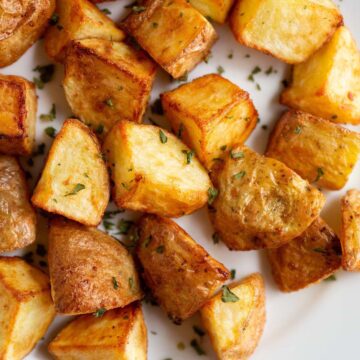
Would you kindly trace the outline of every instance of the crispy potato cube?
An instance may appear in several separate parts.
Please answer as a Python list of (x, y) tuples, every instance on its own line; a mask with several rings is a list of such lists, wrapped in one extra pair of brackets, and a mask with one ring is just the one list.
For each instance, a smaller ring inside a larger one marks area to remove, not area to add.
[[(266, 320), (265, 293), (264, 280), (260, 274), (255, 273), (236, 283), (232, 284), (216, 295), (205, 304), (200, 311), (203, 324), (210, 337), (213, 346), (219, 360), (245, 360), (249, 358), (257, 346), (262, 335)], [(234, 296), (233, 302), (227, 300), (228, 288)]]
[(244, 146), (239, 146), (230, 150), (230, 155), (219, 169), (213, 174), (214, 184), (218, 191), (218, 196), (211, 203), (209, 210), (210, 218), (218, 235), (231, 250), (249, 250), (278, 247), (299, 235), (318, 217), (325, 201), (324, 195), (281, 162), (261, 155)]
[(93, 128), (99, 135), (104, 134), (120, 119), (137, 122), (141, 122), (151, 90), (156, 70), (156, 66), (143, 52), (137, 51), (123, 43), (117, 43), (101, 39), (88, 39), (74, 42), (69, 46), (65, 63), (65, 71), (64, 88), (66, 97), (73, 112), (84, 122)]
[(309, 114), (294, 110), (290, 110), (281, 117), (271, 135), (266, 155), (282, 162), (295, 171), (302, 177), (311, 182), (315, 181), (319, 186), (334, 190), (340, 189), (344, 187), (357, 161), (360, 150), (360, 135), (323, 119), (315, 117)]
[(53, 25), (48, 30), (45, 37), (45, 50), (49, 57), (61, 62), (64, 60), (67, 45), (73, 40), (78, 40), (90, 38), (96, 38), (105, 39), (113, 41), (122, 41), (125, 37), (124, 32), (116, 26), (113, 21), (94, 5), (87, 0), (62, 0), (57, 2), (56, 11), (57, 17)]
[(331, 40), (304, 63), (294, 66), (293, 73), (292, 82), (289, 87), (285, 89), (281, 95), (280, 102), (290, 107), (301, 110), (332, 121), (340, 123), (360, 124), (360, 55), (355, 42), (348, 29), (344, 27), (340, 27), (335, 33)]
[(80, 224), (63, 219), (53, 219), (50, 225), (49, 236), (49, 252), (48, 257), (52, 294), (57, 312), (61, 314), (78, 314), (93, 313), (102, 309), (110, 309), (118, 307), (123, 307), (132, 302), (140, 299), (142, 295), (138, 277), (132, 257), (127, 250), (115, 239), (93, 227), (86, 227)]
[(143, 275), (146, 283), (161, 306), (174, 321), (181, 321), (191, 316), (198, 311), (201, 307), (229, 277), (229, 271), (220, 263), (213, 258), (180, 227), (170, 219), (162, 218), (155, 215), (145, 215), (139, 222), (139, 240), (136, 252), (144, 271)]
[(329, 277), (341, 267), (341, 252), (340, 241), (332, 229), (319, 217), (299, 236), (279, 248), (268, 250), (268, 256), (271, 266), (274, 279), (280, 289), (285, 292), (296, 291), (309, 286)]
[(71, 219), (90, 226), (99, 225), (109, 200), (109, 182), (107, 170), (101, 154), (100, 147), (96, 137), (87, 126), (74, 119), (67, 119), (55, 139), (49, 152), (43, 171), (35, 189), (31, 200), (34, 205), (49, 212), (59, 214)]
[(208, 198), (208, 189), (212, 186), (208, 175), (197, 159), (193, 156), (193, 152), (172, 134), (158, 127), (150, 125), (141, 125), (126, 121), (119, 121), (112, 129), (107, 136), (104, 143), (104, 153), (114, 182), (113, 197), (116, 204), (121, 208), (157, 214), (161, 216), (178, 217), (192, 212), (204, 206)]
[(125, 20), (122, 25), (125, 31), (135, 38), (141, 47), (149, 53), (151, 57), (173, 77), (178, 78), (184, 76), (208, 55), (213, 44), (217, 38), (216, 32), (210, 23), (195, 9), (185, 0), (145, 0), (141, 6), (136, 8)]
[(342, 267), (347, 271), (360, 271), (360, 190), (353, 189), (348, 191), (341, 201), (341, 229), (340, 236), (342, 251)]
[(35, 129), (37, 106), (37, 99), (34, 84), (19, 76), (4, 75), (0, 75), (0, 96), (1, 100), (0, 105), (0, 152), (11, 155), (30, 155), (33, 149), (35, 137)]
[(4, 360), (21, 359), (25, 357), (45, 334), (55, 315), (55, 311), (51, 297), (49, 280), (48, 276), (36, 268), (30, 265), (20, 258), (16, 257), (0, 257), (0, 307), (2, 310), (0, 313), (0, 358)]
[(236, 4), (230, 16), (230, 27), (237, 41), (244, 45), (272, 55), (285, 62), (292, 64), (300, 63), (306, 60), (328, 40), (334, 33), (338, 27), (342, 25), (343, 19), (339, 10), (332, 0), (288, 0), (284, 1), (274, 0), (237, 0)]
[(225, 23), (228, 14), (233, 3), (233, 0), (190, 0), (190, 4), (197, 9), (200, 13), (204, 15), (207, 19), (215, 21), (221, 24)]

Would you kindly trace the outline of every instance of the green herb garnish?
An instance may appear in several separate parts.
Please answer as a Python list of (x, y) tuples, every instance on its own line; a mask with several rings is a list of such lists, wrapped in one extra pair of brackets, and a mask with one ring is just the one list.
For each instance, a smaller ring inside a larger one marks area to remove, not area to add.
[(193, 150), (182, 150), (182, 151), (186, 156), (186, 164), (190, 164), (195, 153)]
[(298, 135), (299, 134), (301, 133), (302, 129), (300, 126), (296, 126), (295, 131), (294, 129), (294, 133)]
[(80, 183), (79, 183), (75, 185), (72, 191), (64, 195), (67, 196), (71, 196), (76, 194), (80, 191), (85, 189), (85, 185)]
[(136, 5), (132, 6), (132, 11), (136, 13), (140, 13), (146, 10), (146, 7), (144, 6), (143, 6)]
[(57, 24), (59, 20), (59, 15), (57, 13), (53, 13), (50, 19), (49, 20), (49, 24), (53, 26)]
[(44, 129), (44, 131), (46, 134), (47, 135), (52, 138), (54, 138), (56, 134), (56, 129), (53, 127), (48, 127)]
[(113, 102), (111, 98), (108, 98), (104, 100), (104, 104), (108, 105), (107, 106), (112, 108), (114, 106)]
[(225, 71), (223, 67), (219, 65), (217, 68), (217, 73), (220, 75), (222, 75)]
[(55, 65), (53, 64), (47, 64), (49, 65), (38, 66), (33, 69), (33, 71), (38, 72), (39, 72), (40, 76), (39, 76), (42, 83), (47, 83), (51, 81), (53, 77), (55, 70)]
[(236, 274), (236, 269), (231, 269), (230, 274), (230, 279), (233, 280), (235, 278)]
[(215, 188), (209, 188), (208, 191), (208, 204), (211, 205), (214, 201), (218, 195), (218, 190)]
[(134, 287), (134, 281), (133, 277), (130, 277), (128, 280), (130, 290), (131, 289), (135, 288)]
[(162, 245), (158, 246), (155, 250), (156, 252), (160, 254), (164, 253), (165, 247), (164, 245)]
[(117, 229), (119, 230), (118, 234), (122, 235), (123, 234), (127, 234), (134, 223), (133, 222), (133, 221), (126, 220), (124, 219), (120, 219), (117, 225)]
[(198, 355), (205, 355), (206, 353), (202, 348), (196, 339), (192, 339), (194, 340), (191, 340), (190, 344), (194, 349)]
[(230, 157), (233, 159), (237, 159), (244, 158), (244, 153), (242, 151), (236, 152), (235, 153), (232, 149), (230, 152)]
[(220, 237), (218, 233), (213, 233), (212, 237), (214, 244), (215, 244), (219, 243), (220, 239)]
[(194, 332), (201, 337), (205, 335), (205, 331), (199, 326), (198, 325), (194, 325), (193, 328)]
[(97, 309), (93, 314), (93, 316), (95, 316), (97, 318), (102, 317), (106, 311), (106, 309), (102, 307), (102, 308)]
[(235, 179), (239, 179), (243, 178), (246, 174), (246, 172), (244, 171), (240, 171), (240, 172), (233, 175), (234, 180)]
[(111, 15), (111, 11), (107, 8), (103, 8), (105, 9), (101, 9), (102, 12), (107, 15)]
[(160, 129), (159, 131), (159, 135), (161, 143), (164, 144), (166, 143), (168, 139), (164, 132)]
[(55, 104), (52, 104), (52, 108), (51, 108), (49, 113), (47, 114), (42, 114), (40, 115), (40, 119), (44, 121), (53, 121), (56, 117), (56, 108)]
[(113, 287), (116, 291), (119, 287), (116, 277), (112, 277), (112, 278)]
[(239, 301), (239, 299), (237, 295), (232, 292), (231, 291), (228, 286), (224, 285), (223, 287), (222, 285), (222, 294), (221, 298), (222, 302), (226, 303), (231, 302), (235, 302)]
[(324, 279), (324, 281), (336, 281), (336, 279), (335, 275), (330, 275), (330, 276)]
[(317, 171), (317, 176), (315, 180), (315, 182), (319, 181), (320, 179), (324, 174), (324, 172), (322, 168), (318, 168)]

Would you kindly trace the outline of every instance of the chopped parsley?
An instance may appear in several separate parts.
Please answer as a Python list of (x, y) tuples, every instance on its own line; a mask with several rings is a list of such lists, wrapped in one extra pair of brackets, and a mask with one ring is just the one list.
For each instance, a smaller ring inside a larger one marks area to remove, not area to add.
[(295, 131), (294, 129), (294, 133), (298, 135), (299, 134), (301, 133), (302, 129), (300, 126), (296, 126)]
[(111, 15), (111, 11), (107, 8), (104, 8), (100, 10), (102, 11), (102, 12), (107, 15)]
[(143, 248), (147, 248), (151, 242), (152, 240), (152, 235), (151, 235), (147, 237), (144, 241), (142, 245)]
[(44, 121), (53, 121), (56, 117), (56, 107), (54, 103), (53, 103), (51, 108), (48, 114), (42, 114), (40, 115), (40, 119)]
[(33, 81), (38, 89), (42, 89), (44, 88), (44, 84), (41, 80), (37, 78), (33, 78)]
[(194, 340), (191, 340), (190, 344), (199, 356), (200, 355), (205, 355), (206, 353), (202, 348), (196, 339), (192, 339)]
[(212, 237), (213, 241), (214, 245), (215, 244), (219, 243), (220, 239), (220, 237), (218, 233), (213, 233)]
[(188, 79), (188, 75), (186, 72), (185, 74), (181, 76), (178, 78), (177, 77), (177, 81), (182, 82), (186, 82)]
[(324, 281), (336, 281), (336, 279), (335, 275), (330, 275), (330, 276), (324, 279)]
[(243, 178), (246, 174), (246, 173), (245, 171), (241, 171), (233, 175), (234, 180), (235, 179), (239, 179)]
[(118, 233), (118, 234), (122, 235), (123, 234), (127, 234), (134, 223), (133, 222), (133, 221), (126, 220), (124, 219), (120, 219), (117, 225)]
[(177, 345), (178, 350), (184, 350), (185, 348), (185, 344), (183, 342), (179, 342)]
[(113, 229), (114, 225), (113, 223), (105, 219), (103, 221), (103, 225), (106, 231), (107, 230), (111, 230)]
[(57, 24), (59, 20), (59, 15), (57, 13), (53, 13), (50, 19), (49, 20), (49, 24), (53, 26)]
[(222, 302), (226, 303), (231, 302), (235, 302), (239, 301), (239, 299), (237, 295), (232, 292), (231, 291), (228, 286), (224, 285), (223, 287), (222, 285), (222, 294), (221, 298)]
[(265, 72), (266, 75), (269, 75), (273, 73), (274, 71), (272, 66), (270, 66)]
[(49, 65), (45, 65), (41, 66), (39, 65), (33, 69), (34, 72), (38, 72), (39, 74), (40, 81), (44, 84), (49, 82), (52, 80), (55, 70), (55, 65), (53, 64), (47, 64)]
[(322, 176), (324, 176), (324, 172), (322, 168), (318, 168), (317, 171), (317, 176), (315, 180), (315, 182), (319, 181)]
[(164, 132), (160, 129), (159, 131), (159, 135), (161, 143), (163, 144), (167, 143), (168, 138), (167, 137)]
[(194, 332), (201, 337), (205, 335), (205, 331), (199, 326), (198, 325), (194, 325), (193, 328)]
[(326, 254), (327, 254), (327, 250), (323, 248), (314, 248), (313, 251), (317, 253)]
[(233, 58), (233, 54), (234, 53), (230, 52), (227, 57), (229, 58), (227, 59), (232, 59)]
[(112, 277), (112, 281), (113, 287), (116, 291), (119, 287), (116, 277)]
[(220, 64), (217, 68), (217, 72), (220, 76), (221, 75), (226, 71), (224, 69)]
[(159, 245), (155, 250), (156, 252), (160, 254), (164, 253), (165, 247), (164, 245)]
[(130, 290), (131, 289), (135, 288), (134, 287), (134, 281), (133, 277), (130, 277), (128, 280)]
[(108, 98), (104, 100), (104, 104), (111, 108), (115, 106), (114, 105), (113, 102), (111, 98)]
[(236, 152), (235, 153), (232, 149), (230, 152), (230, 157), (233, 159), (237, 159), (244, 158), (244, 153), (242, 151)]
[(46, 134), (47, 135), (52, 138), (54, 138), (56, 134), (56, 129), (53, 127), (48, 127), (44, 129), (44, 131)]
[(74, 186), (73, 190), (66, 194), (64, 195), (67, 196), (71, 196), (76, 194), (80, 191), (85, 189), (85, 185), (80, 183), (78, 183)]
[(208, 204), (211, 205), (214, 201), (218, 195), (218, 190), (215, 188), (209, 188), (208, 191)]
[(106, 309), (102, 307), (102, 308), (97, 309), (93, 314), (93, 316), (95, 316), (97, 318), (102, 317), (106, 311)]
[(230, 275), (230, 279), (232, 280), (235, 279), (236, 275), (236, 269), (231, 269)]
[(195, 154), (193, 150), (182, 150), (182, 151), (186, 156), (186, 164), (190, 164), (194, 155)]
[(146, 10), (146, 7), (144, 6), (143, 6), (136, 5), (132, 6), (132, 11), (136, 13), (140, 13)]

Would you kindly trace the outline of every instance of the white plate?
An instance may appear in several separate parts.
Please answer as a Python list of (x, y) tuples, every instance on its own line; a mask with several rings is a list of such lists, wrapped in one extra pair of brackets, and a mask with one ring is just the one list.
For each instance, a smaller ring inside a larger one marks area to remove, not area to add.
[[(263, 252), (231, 252), (222, 244), (212, 244), (212, 231), (205, 209), (192, 215), (184, 217), (176, 221), (184, 228), (217, 259), (221, 261), (230, 269), (236, 269), (236, 279), (259, 270), (265, 277), (267, 298), (267, 323), (263, 337), (252, 359), (257, 360), (271, 359), (286, 360), (358, 359), (358, 334), (360, 314), (360, 274), (338, 272), (336, 282), (326, 282), (292, 294), (284, 294), (277, 290), (269, 272), (269, 267)], [(261, 121), (246, 144), (262, 153), (267, 143), (269, 133), (284, 108), (278, 104), (278, 96), (283, 87), (281, 82), (289, 72), (289, 67), (273, 58), (256, 51), (243, 47), (236, 43), (227, 25), (215, 27), (221, 39), (214, 46), (209, 64), (201, 63), (189, 76), (189, 80), (208, 73), (215, 72), (219, 65), (226, 69), (223, 75), (249, 92), (260, 115)], [(149, 360), (180, 359), (194, 360), (199, 358), (189, 344), (192, 338), (198, 338), (207, 355), (200, 358), (204, 359), (216, 359), (207, 337), (199, 339), (192, 329), (193, 324), (200, 324), (198, 315), (179, 326), (174, 325), (158, 307), (145, 304), (144, 308), (148, 330), (149, 344)], [(56, 103), (57, 119), (51, 124), (38, 120), (37, 135), (37, 143), (45, 142), (47, 153), (51, 140), (42, 130), (50, 125), (60, 129), (63, 120), (72, 113), (66, 103), (61, 85), (62, 75), (62, 66), (56, 65), (56, 79), (45, 85), (44, 90), (38, 90), (39, 100), (39, 114), (48, 113), (53, 103)], [(20, 75), (32, 80), (37, 74), (31, 70), (37, 66), (50, 63), (43, 49), (43, 42), (40, 41), (12, 66), (2, 69), (0, 73)], [(358, 163), (345, 189), (338, 192), (326, 192), (327, 202), (322, 215), (337, 232), (339, 227), (339, 199), (347, 189), (359, 186), (360, 176), (360, 163)], [(360, 44), (360, 0), (346, 0), (339, 2), (346, 24)], [(26, 359), (50, 359), (46, 349), (47, 344), (69, 318), (60, 316), (51, 326), (45, 339), (44, 338)], [(167, 74), (159, 72), (151, 98), (151, 103), (160, 92), (179, 85), (177, 81), (170, 82)], [(113, 20), (119, 21), (126, 10), (122, 1), (104, 3), (99, 7), (111, 9)], [(34, 168), (24, 167), (33, 173), (33, 186), (45, 158), (38, 156)], [(248, 81), (247, 77), (255, 66), (259, 66), (263, 71), (255, 76), (256, 82), (260, 84), (262, 90), (257, 90), (255, 83)], [(40, 225), (39, 242), (46, 244), (46, 224), (43, 220)], [(271, 66), (278, 72), (269, 76), (263, 73)], [(166, 126), (165, 120), (151, 114), (153, 119)], [(186, 346), (185, 350), (179, 351), (176, 345), (182, 341)], [(234, 54), (231, 60), (227, 57), (230, 53)], [(34, 246), (30, 246), (26, 251), (33, 250)], [(267, 125), (268, 129), (263, 130), (262, 125)], [(146, 119), (151, 115), (147, 112)]]

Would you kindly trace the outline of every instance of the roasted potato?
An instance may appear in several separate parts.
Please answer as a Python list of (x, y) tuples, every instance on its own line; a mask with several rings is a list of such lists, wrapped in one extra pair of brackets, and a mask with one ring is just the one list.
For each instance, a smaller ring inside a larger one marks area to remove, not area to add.
[(228, 14), (233, 3), (233, 0), (189, 0), (190, 4), (197, 9), (200, 13), (204, 15), (207, 19), (215, 21), (221, 24), (225, 23)]
[(282, 92), (280, 99), (281, 103), (289, 106), (338, 123), (343, 123), (360, 124), (360, 55), (355, 42), (348, 29), (344, 27), (340, 27), (335, 33), (331, 40), (305, 62), (294, 66), (291, 85)]
[(284, 1), (274, 0), (237, 0), (236, 4), (230, 16), (230, 27), (237, 41), (244, 45), (272, 55), (285, 62), (292, 64), (300, 63), (306, 60), (328, 40), (334, 33), (338, 27), (342, 25), (343, 21), (342, 15), (336, 5), (330, 0), (288, 0)]
[(213, 44), (217, 38), (216, 32), (210, 23), (195, 9), (185, 0), (145, 0), (141, 6), (134, 7), (132, 12), (125, 20), (122, 24), (123, 29), (136, 39), (139, 45), (149, 53), (151, 57), (173, 77), (178, 78), (184, 76), (208, 55)]
[(263, 278), (260, 274), (255, 273), (236, 283), (231, 284), (229, 287), (223, 287), (222, 291), (209, 300), (202, 308), (200, 312), (203, 324), (210, 337), (213, 346), (219, 360), (245, 360), (249, 358), (257, 346), (262, 334), (266, 319), (265, 296), (265, 291)]
[(0, 358), (4, 360), (11, 360), (22, 359), (32, 350), (35, 345), (45, 334), (55, 315), (55, 312), (50, 292), (50, 286), (48, 276), (36, 268), (28, 264), (22, 259), (15, 257), (0, 257), (0, 307), (2, 311), (0, 313)]
[(65, 64), (65, 76), (63, 84), (67, 100), (74, 114), (90, 126), (100, 135), (104, 134), (120, 119), (141, 122), (151, 90), (156, 70), (156, 65), (142, 52), (136, 50), (123, 43), (117, 43), (102, 39), (88, 39), (72, 42), (68, 49)]
[(204, 206), (208, 198), (208, 191), (212, 186), (208, 175), (197, 159), (193, 156), (193, 152), (172, 134), (158, 127), (150, 125), (141, 125), (126, 121), (119, 121), (112, 129), (106, 137), (103, 148), (106, 160), (114, 182), (113, 193), (113, 198), (116, 204), (121, 208), (152, 213), (169, 217), (178, 217), (192, 212)]
[(248, 137), (257, 123), (258, 115), (248, 93), (226, 79), (216, 74), (208, 74), (161, 95), (163, 109), (175, 133), (179, 134), (186, 144), (197, 153), (199, 159), (207, 169), (211, 169), (224, 156), (226, 148), (230, 148), (235, 144), (243, 143)]
[(218, 235), (231, 250), (249, 250), (278, 247), (299, 235), (318, 217), (325, 201), (324, 195), (279, 161), (262, 156), (244, 146), (237, 146), (231, 150), (229, 155), (221, 167), (213, 175), (214, 184), (218, 191), (218, 196), (214, 199), (216, 192), (214, 190), (209, 213), (212, 222)]
[(32, 153), (35, 136), (35, 129), (37, 106), (37, 99), (34, 84), (19, 76), (4, 75), (0, 75), (0, 96), (1, 100), (0, 105), (0, 152), (11, 155), (29, 155)]
[(347, 271), (360, 271), (360, 190), (353, 189), (348, 191), (341, 201), (341, 229), (340, 236), (342, 251), (342, 267)]
[(124, 308), (106, 311), (103, 315), (96, 317), (92, 315), (84, 315), (77, 318), (71, 322), (63, 329), (49, 345), (48, 349), (55, 359), (62, 360), (80, 359), (83, 360), (147, 360), (147, 333), (143, 315), (141, 308), (139, 304), (132, 304)]
[(172, 220), (152, 215), (145, 215), (139, 222), (139, 240), (136, 253), (143, 268), (143, 276), (146, 284), (151, 290), (158, 302), (171, 318), (176, 322), (186, 319), (198, 311), (201, 307), (229, 277), (229, 271), (220, 263), (213, 258), (182, 229)]
[(295, 171), (302, 177), (311, 182), (315, 181), (319, 186), (334, 190), (340, 189), (344, 187), (357, 161), (360, 150), (360, 135), (323, 119), (315, 117), (309, 114), (294, 110), (290, 110), (281, 117), (271, 135), (266, 155), (282, 162)]
[(35, 189), (31, 200), (34, 205), (51, 213), (59, 214), (89, 226), (99, 225), (109, 200), (109, 182), (107, 170), (101, 154), (100, 147), (97, 138), (86, 125), (76, 119), (67, 119), (55, 139), (49, 152), (43, 171)]
[(268, 250), (268, 256), (271, 266), (274, 279), (280, 289), (285, 292), (296, 291), (309, 286), (329, 277), (341, 267), (341, 252), (340, 241), (332, 229), (319, 217), (299, 236), (287, 243), (276, 249)]
[(49, 57), (61, 62), (64, 60), (67, 45), (73, 40), (78, 40), (92, 38), (106, 39), (112, 41), (122, 41), (125, 37), (124, 32), (115, 25), (113, 21), (94, 5), (87, 0), (63, 0), (57, 1), (55, 19), (52, 25), (48, 30), (45, 37), (45, 50)]

